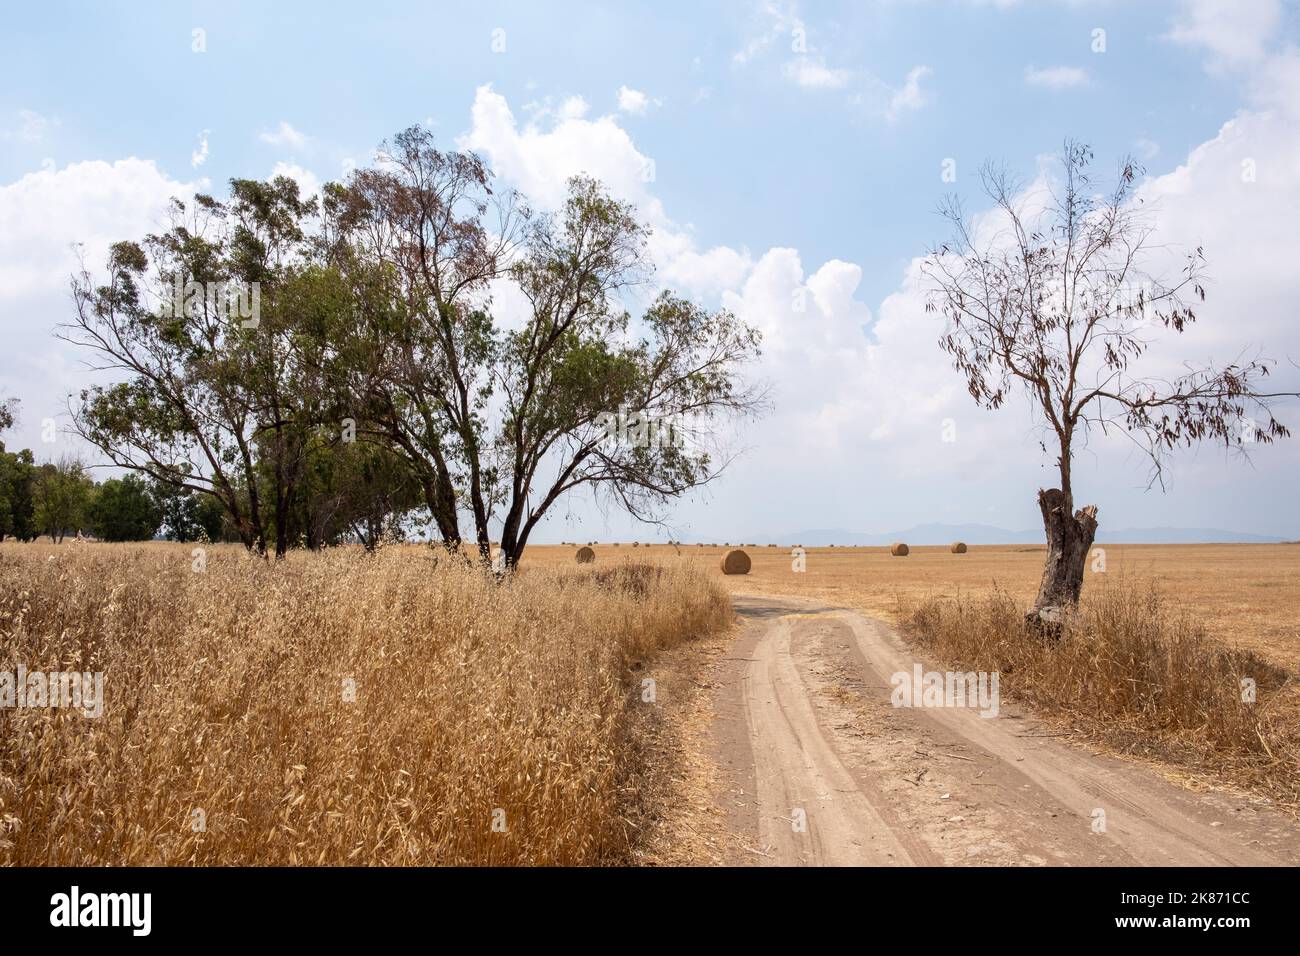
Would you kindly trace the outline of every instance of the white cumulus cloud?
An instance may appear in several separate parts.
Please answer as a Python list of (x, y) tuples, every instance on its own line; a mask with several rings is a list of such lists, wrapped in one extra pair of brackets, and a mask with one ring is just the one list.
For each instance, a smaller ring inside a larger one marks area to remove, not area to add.
[(933, 72), (929, 66), (921, 65), (912, 69), (907, 76), (902, 87), (894, 91), (889, 100), (886, 116), (891, 122), (897, 120), (902, 114), (923, 108), (929, 101), (929, 97), (921, 87), (921, 80)]
[(86, 161), (30, 173), (0, 188), (0, 308), (0, 319), (6, 342), (5, 380), (0, 383), (0, 393), (18, 395), (22, 400), (20, 424), (5, 440), (13, 447), (31, 447), (40, 455), (67, 451), (40, 443), (41, 420), (47, 417), (62, 421), (65, 396), (88, 383), (79, 352), (53, 337), (54, 326), (70, 318), (69, 279), (83, 259), (93, 274), (101, 275), (110, 243), (122, 240), (137, 240), (166, 228), (166, 209), (171, 197), (185, 199), (208, 186), (207, 181), (181, 182), (167, 175), (152, 161), (129, 157), (114, 162)]
[(267, 178), (271, 180), (281, 176), (287, 177), (295, 181), (299, 186), (300, 194), (304, 199), (319, 194), (321, 186), (319, 178), (311, 171), (297, 164), (277, 162)]
[(1281, 21), (1283, 11), (1280, 0), (1183, 0), (1178, 18), (1167, 35), (1173, 41), (1205, 49), (1212, 55), (1216, 66), (1240, 65), (1260, 58)]
[(623, 112), (638, 115), (645, 115), (650, 105), (658, 105), (658, 101), (650, 99), (644, 92), (622, 85), (617, 92), (618, 109)]
[(198, 143), (191, 155), (191, 166), (197, 168), (203, 165), (207, 160), (209, 153), (209, 138), (210, 130), (204, 129), (197, 136)]
[(29, 143), (35, 143), (44, 140), (50, 132), (60, 125), (60, 121), (47, 117), (36, 111), (28, 109), (21, 109), (16, 113), (17, 124), (11, 127), (0, 129), (0, 139)]
[(308, 138), (286, 121), (282, 120), (276, 129), (271, 131), (265, 131), (259, 134), (258, 138), (263, 142), (273, 146), (298, 150), (304, 149), (308, 142)]

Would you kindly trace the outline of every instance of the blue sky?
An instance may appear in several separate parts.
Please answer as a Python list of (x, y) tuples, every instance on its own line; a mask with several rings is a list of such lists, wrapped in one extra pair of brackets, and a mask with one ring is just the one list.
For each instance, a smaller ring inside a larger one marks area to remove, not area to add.
[[(79, 379), (73, 357), (48, 334), (67, 306), (68, 242), (82, 240), (90, 250), (149, 227), (165, 194), (195, 182), (217, 192), (227, 178), (289, 171), (308, 185), (337, 177), (400, 127), (427, 121), (447, 146), (470, 145), (486, 155), (503, 180), (544, 196), (570, 171), (593, 171), (640, 205), (664, 238), (660, 277), (713, 304), (725, 304), (769, 331), (774, 348), (761, 373), (779, 384), (775, 415), (735, 436), (748, 453), (734, 475), (677, 510), (676, 531), (720, 538), (830, 526), (881, 531), (928, 519), (1028, 527), (1037, 523), (1032, 493), (1045, 478), (1026, 426), (1010, 409), (996, 421), (975, 411), (936, 349), (899, 331), (916, 303), (906, 275), (913, 260), (945, 235), (934, 206), (953, 190), (980, 208), (974, 173), (984, 158), (1004, 159), (1030, 180), (1067, 135), (1092, 143), (1105, 168), (1124, 152), (1138, 153), (1167, 205), (1171, 241), (1204, 242), (1225, 293), (1216, 327), (1300, 360), (1300, 338), (1285, 304), (1294, 287), (1293, 222), (1240, 231), (1240, 215), (1267, 215), (1298, 198), (1296, 9), (1274, 0), (1119, 3), (1101, 0), (885, 0), (873, 3), (509, 4), (39, 4), (8, 10), (0, 48), (0, 246), (17, 281), (0, 286), (0, 326), (11, 346), (0, 358), (0, 391), (24, 398), (23, 422), (8, 444), (36, 444), (43, 417)], [(1298, 459), (1292, 449), (1263, 449), (1250, 469), (1209, 450), (1187, 457), (1170, 494), (1146, 494), (1142, 465), (1100, 442), (1083, 470), (1113, 524), (1209, 526), (1300, 536), (1300, 510), (1287, 490)], [(633, 536), (632, 525), (578, 501), (550, 538)], [(817, 291), (817, 324), (800, 330), (768, 307), (792, 285)], [(1225, 176), (1247, 155), (1264, 169), (1246, 207)], [(961, 453), (930, 440), (947, 417), (962, 424)], [(1224, 353), (1222, 337), (1208, 334), (1180, 358)], [(1250, 283), (1262, 256), (1279, 273), (1262, 295)], [(955, 161), (956, 183), (941, 179), (944, 160)], [(652, 160), (653, 179), (635, 176), (634, 166)]]
[[(411, 4), (247, 3), (34, 5), (13, 11), (4, 42), (2, 112), (35, 111), (60, 123), (47, 140), (5, 151), (0, 173), (9, 182), (50, 156), (61, 162), (89, 157), (147, 156), (178, 177), (186, 173), (199, 131), (208, 129), (211, 154), (202, 172), (215, 183), (273, 167), (285, 151), (257, 138), (284, 120), (313, 140), (294, 157), (324, 178), (339, 175), (344, 158), (361, 159), (395, 129), (430, 119), (447, 140), (463, 131), (476, 88), (489, 82), (513, 105), (580, 94), (596, 112), (614, 111), (621, 85), (663, 102), (627, 124), (641, 151), (655, 158), (658, 196), (694, 226), (704, 245), (795, 246), (814, 261), (840, 256), (863, 265), (866, 301), (885, 296), (915, 251), (940, 237), (932, 207), (951, 186), (940, 181), (938, 164), (949, 156), (971, 169), (988, 156), (1020, 163), (1056, 148), (1066, 134), (1091, 142), (1102, 156), (1116, 156), (1144, 140), (1161, 146), (1151, 171), (1171, 169), (1193, 146), (1211, 137), (1236, 106), (1232, 87), (1206, 74), (1197, 55), (1168, 40), (1171, 6), (1164, 3), (1091, 4), (1029, 3), (1011, 10), (937, 1), (810, 5), (802, 15), (809, 47), (835, 69), (861, 72), (839, 89), (808, 91), (782, 73), (792, 39), (784, 34), (742, 67), (734, 56), (768, 29), (759, 6), (744, 2), (705, 4)], [(918, 64), (931, 68), (920, 84), (933, 105), (889, 123), (869, 103), (855, 108), (846, 101), (877, 83), (898, 86)], [(1087, 69), (1089, 86), (1066, 94), (1025, 83), (1027, 66)], [(206, 30), (206, 54), (191, 52), (193, 28)], [(1106, 53), (1092, 53), (1092, 29), (1106, 29)], [(492, 30), (505, 30), (505, 52), (492, 52)]]

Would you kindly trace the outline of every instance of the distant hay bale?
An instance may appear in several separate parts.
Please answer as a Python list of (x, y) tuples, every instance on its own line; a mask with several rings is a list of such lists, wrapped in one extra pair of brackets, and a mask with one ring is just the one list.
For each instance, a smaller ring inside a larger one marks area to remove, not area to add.
[(633, 542), (632, 543), (632, 547), (636, 548), (640, 546), (639, 542), (635, 541)]
[(585, 546), (578, 549), (576, 553), (576, 562), (580, 564), (593, 563), (595, 558), (594, 550), (589, 546)]
[(967, 545), (963, 542), (955, 542), (949, 547), (952, 554), (965, 554), (968, 550)]
[(909, 546), (905, 543), (900, 542), (896, 542), (891, 545), (890, 550), (891, 555), (896, 556), (907, 556), (910, 552)]
[(721, 566), (723, 573), (729, 575), (748, 574), (751, 568), (751, 560), (747, 553), (738, 549), (732, 549), (722, 559)]

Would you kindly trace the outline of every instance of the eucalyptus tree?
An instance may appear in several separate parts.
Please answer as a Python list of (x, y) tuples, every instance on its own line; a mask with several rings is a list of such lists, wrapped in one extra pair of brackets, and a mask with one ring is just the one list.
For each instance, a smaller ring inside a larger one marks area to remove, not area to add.
[[(136, 470), (174, 488), (213, 496), (224, 507), (241, 542), (263, 554), (273, 537), (277, 556), (286, 551), (290, 491), (300, 467), (303, 404), (311, 395), (295, 378), (292, 349), (286, 343), (296, 327), (281, 305), (309, 254), (303, 223), (315, 212), (315, 202), (302, 199), (293, 180), (281, 176), (270, 183), (233, 179), (228, 204), (200, 194), (189, 207), (174, 199), (169, 230), (140, 242), (124, 241), (112, 245), (102, 281), (97, 282), (85, 264), (72, 283), (74, 315), (58, 334), (85, 350), (90, 368), (119, 376), (115, 383), (84, 388), (71, 412), (75, 431), (117, 466)], [(259, 462), (269, 462), (270, 482), (266, 480)]]
[[(72, 413), (76, 431), (116, 465), (141, 471), (180, 494), (202, 494), (222, 503), (229, 526), (249, 548), (283, 554), (295, 539), (318, 547), (350, 531), (372, 547), (380, 534), (402, 529), (418, 503), (444, 545), (459, 550), (464, 519), (479, 560), (492, 561), (491, 542), (499, 528), (503, 566), (516, 564), (538, 522), (569, 492), (588, 486), (642, 520), (661, 520), (664, 504), (713, 478), (725, 463), (725, 419), (759, 410), (763, 396), (743, 380), (743, 366), (758, 354), (758, 335), (726, 311), (712, 311), (667, 292), (649, 297), (648, 228), (592, 179), (574, 178), (561, 210), (535, 215), (515, 192), (497, 189), (485, 164), (473, 154), (439, 151), (426, 131), (413, 127), (383, 146), (374, 165), (323, 188), (321, 205), (302, 199), (292, 181), (232, 180), (229, 202), (196, 196), (190, 208), (176, 201), (168, 232), (112, 246), (102, 283), (84, 268), (73, 282), (74, 318), (60, 334), (86, 349), (94, 368), (119, 375), (116, 383), (84, 389)], [(643, 303), (634, 321), (626, 305)], [(241, 309), (228, 308), (232, 288)]]
[[(500, 398), (498, 423), (493, 438), (500, 501), (502, 561), (509, 567), (518, 561), (533, 531), (555, 503), (575, 489), (588, 488), (644, 522), (661, 521), (665, 504), (712, 480), (726, 463), (726, 436), (733, 419), (758, 413), (764, 405), (763, 391), (744, 378), (744, 367), (759, 357), (760, 335), (726, 310), (710, 310), (665, 290), (652, 300), (635, 323), (620, 303), (620, 294), (650, 274), (644, 243), (649, 234), (631, 206), (610, 197), (596, 181), (579, 176), (571, 181), (563, 210), (536, 223), (509, 276), (527, 304), (527, 313), (519, 327), (502, 331), (492, 376)], [(493, 516), (495, 500), (474, 508)]]
[(641, 289), (650, 275), (645, 228), (630, 205), (616, 201), (594, 179), (574, 178), (563, 207), (550, 216), (533, 213), (520, 195), (494, 188), (489, 169), (473, 154), (439, 151), (426, 131), (411, 128), (380, 150), (379, 163), (326, 192), (324, 236), (330, 265), (346, 276), (359, 310), (355, 324), (337, 329), (331, 382), (349, 395), (366, 439), (386, 442), (409, 460), (422, 482), (427, 507), (445, 544), (462, 544), (461, 516), (467, 516), (480, 560), (489, 561), (494, 529), (500, 528), (502, 565), (515, 565), (540, 519), (567, 493), (587, 485), (646, 521), (658, 519), (657, 507), (710, 480), (721, 462), (699, 443), (626, 441), (609, 427), (612, 416), (641, 423), (677, 419), (679, 436), (709, 437), (708, 420), (758, 410), (762, 396), (741, 379), (741, 367), (758, 354), (758, 335), (724, 311), (712, 312), (669, 294), (661, 295), (634, 324), (622, 303)]

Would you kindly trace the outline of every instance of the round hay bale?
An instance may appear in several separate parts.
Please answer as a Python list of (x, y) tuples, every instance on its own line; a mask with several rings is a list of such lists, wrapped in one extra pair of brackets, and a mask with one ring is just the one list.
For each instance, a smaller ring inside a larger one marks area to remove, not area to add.
[(727, 575), (748, 574), (751, 568), (751, 559), (745, 551), (737, 549), (733, 549), (724, 556), (721, 563), (722, 572)]
[(963, 542), (955, 542), (949, 547), (952, 554), (965, 554), (968, 550), (967, 545)]
[(905, 543), (901, 542), (896, 542), (891, 545), (890, 550), (891, 555), (896, 556), (907, 556), (910, 552), (909, 546)]
[(593, 563), (595, 558), (594, 550), (589, 546), (585, 546), (578, 549), (576, 553), (576, 562), (580, 564)]

